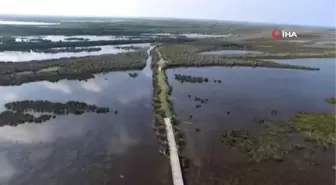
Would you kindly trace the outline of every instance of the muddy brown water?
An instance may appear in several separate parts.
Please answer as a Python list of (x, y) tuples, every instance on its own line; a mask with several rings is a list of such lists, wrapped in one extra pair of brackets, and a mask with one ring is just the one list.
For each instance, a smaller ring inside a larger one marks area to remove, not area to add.
[[(317, 152), (315, 158), (318, 166), (310, 166), (300, 160), (300, 157), (296, 157), (291, 160), (286, 160), (281, 163), (273, 162), (251, 163), (244, 154), (221, 143), (221, 134), (228, 129), (245, 129), (256, 133), (265, 128), (251, 122), (253, 116), (259, 116), (266, 119), (286, 119), (298, 111), (325, 112), (335, 112), (335, 107), (324, 102), (325, 97), (335, 96), (335, 59), (297, 59), (295, 60), (280, 60), (279, 62), (319, 67), (321, 71), (302, 71), (283, 69), (251, 68), (227, 68), (217, 67), (195, 68), (180, 68), (167, 70), (169, 81), (173, 88), (172, 99), (177, 116), (183, 122), (181, 126), (187, 133), (187, 145), (185, 153), (191, 160), (191, 167), (186, 169), (185, 173), (188, 184), (215, 184), (244, 185), (249, 184), (262, 185), (299, 184), (306, 185), (335, 184), (335, 172), (332, 168), (335, 164), (335, 154), (334, 149)], [(182, 83), (174, 79), (175, 73), (179, 74), (208, 77), (209, 83)], [(198, 109), (195, 107), (198, 103), (193, 100), (195, 96), (210, 99), (204, 104)], [(277, 115), (270, 115), (273, 109), (277, 110)], [(213, 83), (213, 80), (222, 80), (222, 83)], [(196, 128), (200, 128), (200, 132), (196, 132)], [(193, 97), (188, 99), (188, 93)], [(192, 114), (192, 119), (188, 116)]]
[[(150, 70), (138, 71), (116, 72), (96, 75), (93, 79), (85, 81), (74, 81), (64, 80), (54, 83), (44, 81), (24, 84), (20, 86), (0, 86), (0, 111), (3, 111), (3, 103), (19, 100), (48, 100), (57, 102), (78, 101), (109, 107), (114, 110), (118, 110), (118, 114), (111, 112), (107, 114), (99, 114), (89, 113), (81, 115), (59, 116), (47, 122), (39, 124), (22, 124), (15, 127), (7, 126), (0, 127), (0, 184), (19, 185), (101, 185), (111, 184), (116, 185), (161, 185), (171, 184), (169, 162), (166, 157), (160, 155), (155, 133), (152, 129), (152, 82)], [(135, 78), (129, 77), (128, 72), (135, 72), (140, 75)]]

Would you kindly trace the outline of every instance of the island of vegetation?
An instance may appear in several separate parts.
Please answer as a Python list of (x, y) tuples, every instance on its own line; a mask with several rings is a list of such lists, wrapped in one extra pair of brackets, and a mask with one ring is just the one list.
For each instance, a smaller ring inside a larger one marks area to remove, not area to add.
[(132, 50), (137, 50), (141, 49), (141, 47), (137, 47), (132, 45), (130, 46), (118, 46), (115, 48), (119, 49)]
[[(193, 83), (206, 83), (210, 81), (208, 77), (194, 76), (190, 75), (176, 74), (174, 75), (175, 79), (176, 80), (182, 83), (186, 82)], [(219, 80), (213, 80), (214, 83), (220, 83), (223, 81)]]
[[(32, 100), (26, 100), (22, 101), (17, 101), (4, 104), (7, 110), (0, 114), (0, 126), (9, 125), (15, 126), (19, 124), (22, 124), (27, 122), (32, 123), (32, 122), (39, 123), (47, 121), (51, 119), (56, 118), (56, 115), (65, 115), (69, 114), (80, 115), (89, 112), (94, 112), (100, 114), (107, 113), (111, 111), (109, 107), (99, 107), (95, 105), (90, 105), (83, 102), (73, 101), (69, 101), (65, 103), (54, 102), (42, 100), (30, 101)], [(34, 113), (39, 113), (39, 116), (35, 116)]]
[(70, 38), (65, 38), (66, 41), (89, 41), (89, 39), (78, 37), (68, 37)]
[(65, 48), (53, 48), (39, 49), (35, 49), (29, 50), (29, 52), (44, 53), (48, 53), (52, 54), (66, 52), (76, 53), (83, 52), (94, 52), (101, 51), (101, 48), (93, 48), (77, 47), (67, 47)]
[(134, 78), (138, 77), (138, 73), (128, 73), (128, 75), (133, 78)]
[(209, 79), (205, 77), (196, 76), (186, 75), (180, 74), (176, 74), (174, 75), (175, 79), (175, 80), (179, 81), (183, 83), (183, 82), (198, 83), (208, 82), (209, 80)]
[(222, 141), (230, 146), (238, 149), (250, 157), (251, 161), (258, 162), (270, 160), (281, 161), (285, 160), (286, 156), (294, 153), (303, 152), (305, 157), (303, 159), (313, 165), (317, 164), (312, 158), (306, 159), (307, 154), (314, 152), (315, 148), (310, 143), (301, 144), (303, 143), (283, 142), (287, 140), (293, 140), (291, 133), (299, 133), (306, 141), (314, 143), (318, 147), (328, 149), (336, 145), (335, 126), (335, 113), (316, 113), (298, 112), (288, 120), (270, 120), (261, 122), (257, 121), (258, 124), (264, 124), (266, 128), (266, 132), (258, 135), (254, 135), (245, 130), (228, 130), (223, 133), (222, 137)]
[(326, 102), (330, 104), (336, 104), (336, 98), (334, 97), (329, 97), (325, 99)]
[(145, 49), (140, 51), (96, 56), (92, 56), (77, 58), (71, 58), (41, 61), (17, 62), (0, 62), (0, 85), (20, 85), (24, 83), (44, 80), (54, 82), (64, 79), (70, 79), (85, 80), (94, 77), (93, 74), (121, 70), (141, 69), (145, 67), (146, 63), (145, 64), (146, 53)]
[(319, 68), (295, 65), (286, 64), (282, 64), (275, 62), (263, 60), (259, 60), (265, 57), (260, 57), (260, 59), (256, 58), (252, 58), (244, 57), (233, 58), (228, 56), (214, 55), (204, 55), (198, 54), (192, 45), (184, 44), (166, 44), (158, 49), (162, 52), (163, 58), (167, 59), (166, 65), (168, 68), (183, 67), (192, 67), (211, 66), (215, 66), (238, 67), (256, 67), (279, 68), (287, 69), (310, 70), (319, 70)]
[(0, 46), (0, 51), (20, 51), (35, 50), (52, 48), (75, 47), (85, 47), (96, 46), (117, 45), (128, 44), (151, 43), (159, 42), (166, 43), (180, 43), (193, 41), (195, 39), (181, 38), (141, 38), (143, 39), (139, 39), (133, 40), (134, 39), (124, 40), (112, 40), (90, 41), (85, 41), (65, 42), (61, 41), (55, 42), (47, 41), (42, 39), (38, 41), (39, 40), (37, 40), (33, 42), (11, 42), (7, 41), (3, 42)]

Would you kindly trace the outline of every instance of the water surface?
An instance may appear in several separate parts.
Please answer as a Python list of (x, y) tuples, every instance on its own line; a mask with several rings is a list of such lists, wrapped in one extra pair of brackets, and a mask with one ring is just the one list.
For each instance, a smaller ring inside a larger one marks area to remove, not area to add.
[(182, 33), (178, 34), (168, 33), (151, 33), (149, 34), (143, 34), (141, 35), (152, 36), (162, 36), (171, 37), (184, 36), (190, 38), (224, 38), (229, 37), (232, 35), (230, 34), (223, 35), (219, 35), (211, 34), (213, 35), (208, 34), (194, 33)]
[[(277, 60), (278, 62), (319, 67), (321, 71), (305, 71), (285, 69), (254, 68), (240, 67), (229, 68), (217, 67), (193, 68), (188, 68), (168, 69), (168, 75), (170, 82), (173, 87), (173, 98), (176, 102), (175, 108), (177, 113), (184, 117), (190, 112), (195, 113), (195, 116), (207, 120), (216, 120), (216, 117), (222, 117), (226, 119), (234, 119), (247, 120), (253, 115), (264, 114), (271, 109), (275, 109), (279, 110), (279, 115), (287, 116), (292, 113), (299, 110), (314, 111), (330, 111), (334, 108), (324, 102), (324, 98), (334, 96), (335, 92), (335, 59), (296, 59), (294, 60)], [(208, 77), (211, 82), (202, 84), (180, 83), (174, 79), (174, 73), (196, 76)], [(197, 110), (193, 107), (197, 104), (187, 97), (187, 94), (195, 95), (204, 98), (209, 98), (209, 103)], [(222, 80), (222, 83), (213, 83), (212, 80)], [(226, 111), (231, 111), (231, 116), (225, 116)], [(214, 116), (204, 116), (210, 114)], [(245, 121), (237, 121), (243, 123)]]
[[(177, 116), (182, 121), (181, 128), (185, 131), (188, 143), (185, 151), (186, 155), (192, 159), (192, 168), (187, 173), (188, 179), (193, 183), (200, 181), (208, 182), (217, 179), (226, 180), (221, 182), (234, 182), (234, 184), (287, 184), (294, 181), (298, 184), (329, 184), (335, 182), (332, 167), (334, 163), (334, 153), (332, 149), (328, 152), (321, 152), (316, 159), (318, 166), (314, 167), (301, 166), (290, 161), (281, 163), (270, 163), (254, 164), (249, 162), (245, 155), (221, 143), (221, 135), (224, 130), (239, 129), (246, 129), (254, 134), (264, 130), (264, 126), (252, 122), (253, 116), (258, 116), (264, 119), (287, 119), (298, 111), (319, 112), (335, 112), (335, 106), (325, 103), (324, 98), (335, 96), (335, 59), (301, 59), (297, 60), (281, 60), (281, 62), (308, 66), (319, 67), (321, 71), (304, 71), (285, 69), (254, 68), (240, 67), (227, 68), (221, 67), (181, 68), (167, 70), (169, 81), (173, 88), (172, 99)], [(205, 77), (209, 78), (209, 83), (181, 83), (173, 78), (175, 73), (180, 74)], [(208, 98), (208, 102), (197, 109), (196, 105), (201, 103), (193, 101), (195, 96), (202, 98)], [(273, 109), (277, 110), (277, 115), (270, 114)], [(214, 83), (213, 80), (221, 80), (223, 83)], [(196, 132), (196, 127), (201, 132)], [(188, 94), (192, 96), (188, 99)]]
[(40, 60), (58, 59), (63, 58), (79, 57), (92, 56), (96, 56), (106, 54), (115, 54), (119, 53), (133, 51), (119, 48), (116, 47), (134, 46), (137, 47), (149, 47), (149, 43), (142, 43), (140, 44), (131, 44), (121, 45), (105, 46), (83, 47), (77, 47), (80, 48), (101, 48), (101, 50), (99, 51), (94, 51), (90, 52), (86, 51), (78, 52), (68, 52), (52, 53), (48, 53), (32, 52), (34, 51), (29, 52), (13, 51), (8, 51), (0, 52), (0, 61), (6, 61), (19, 62), (23, 61)]
[(209, 51), (200, 53), (200, 54), (207, 55), (225, 55), (240, 54), (259, 54), (263, 52), (254, 51), (244, 50), (220, 50), (218, 51)]
[(53, 42), (58, 42), (62, 41), (63, 42), (76, 42), (81, 40), (79, 40), (69, 39), (72, 38), (79, 39), (83, 39), (86, 41), (96, 41), (115, 40), (126, 40), (130, 39), (130, 37), (124, 36), (112, 36), (114, 35), (106, 36), (88, 35), (75, 35), (71, 36), (57, 35), (48, 35), (44, 36), (16, 36), (15, 38), (16, 42), (28, 42), (32, 39), (40, 39)]
[(0, 20), (0, 25), (58, 25), (61, 23), (55, 23), (41, 22), (25, 21), (8, 21)]
[(3, 111), (3, 103), (20, 100), (48, 100), (57, 102), (78, 101), (109, 107), (114, 110), (118, 110), (118, 115), (111, 112), (107, 114), (99, 114), (89, 113), (81, 115), (59, 116), (55, 119), (41, 124), (21, 124), (16, 127), (6, 126), (0, 127), (0, 184), (23, 185), (29, 184), (36, 185), (67, 184), (76, 185), (109, 184), (123, 184), (127, 185), (140, 184), (165, 184), (168, 178), (167, 169), (169, 169), (166, 158), (159, 155), (155, 135), (152, 129), (152, 109), (151, 102), (152, 96), (151, 77), (140, 71), (128, 71), (139, 73), (139, 77), (133, 78), (129, 77), (128, 72), (116, 72), (97, 75), (93, 78), (86, 81), (63, 80), (55, 83), (45, 81), (29, 83), (18, 86), (0, 86), (0, 111)]

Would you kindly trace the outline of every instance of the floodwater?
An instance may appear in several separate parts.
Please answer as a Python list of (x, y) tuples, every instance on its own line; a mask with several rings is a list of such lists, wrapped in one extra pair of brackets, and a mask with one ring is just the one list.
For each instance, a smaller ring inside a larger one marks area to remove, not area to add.
[[(19, 185), (50, 185), (54, 184), (75, 185), (94, 185), (103, 184), (130, 185), (138, 184), (159, 185), (169, 183), (169, 164), (166, 158), (159, 155), (155, 134), (152, 129), (152, 81), (151, 77), (140, 71), (129, 71), (127, 72), (115, 72), (97, 75), (93, 78), (85, 81), (64, 80), (54, 83), (44, 81), (29, 83), (18, 86), (0, 86), (0, 106), (9, 101), (24, 100), (47, 100), (59, 102), (74, 101), (80, 101), (101, 106), (107, 106), (114, 110), (118, 110), (118, 114), (111, 113), (101, 114), (88, 113), (81, 115), (59, 116), (55, 119), (41, 124), (21, 124), (16, 127), (6, 126), (0, 127), (0, 184)], [(136, 72), (140, 75), (135, 78), (129, 77), (128, 72)]]
[[(267, 119), (287, 119), (297, 111), (328, 112), (335, 112), (335, 107), (324, 102), (325, 97), (335, 97), (335, 59), (297, 59), (293, 60), (282, 60), (278, 62), (319, 67), (321, 71), (302, 71), (286, 69), (253, 68), (241, 67), (228, 68), (218, 67), (186, 68), (167, 69), (169, 81), (173, 88), (172, 99), (177, 116), (182, 122), (181, 128), (186, 132), (188, 144), (186, 150), (186, 155), (191, 158), (193, 167), (186, 172), (190, 184), (195, 184), (213, 181), (230, 184), (256, 184), (260, 185), (277, 184), (287, 184), (294, 183), (303, 185), (334, 184), (334, 172), (332, 167), (335, 163), (334, 152), (322, 152), (317, 160), (318, 166), (314, 167), (298, 166), (290, 162), (276, 163), (268, 162), (255, 165), (250, 163), (244, 154), (231, 149), (220, 142), (221, 135), (224, 130), (237, 129), (246, 129), (252, 132), (258, 131), (264, 127), (252, 123), (253, 116), (257, 116)], [(174, 79), (174, 74), (180, 74), (205, 77), (209, 78), (209, 83), (182, 83)], [(199, 108), (194, 107), (199, 103), (194, 101), (195, 96), (202, 98), (208, 98), (208, 103), (204, 104)], [(272, 109), (277, 110), (277, 115), (271, 116)], [(222, 80), (222, 83), (214, 83), (213, 80)], [(200, 132), (195, 132), (196, 128), (200, 128)], [(188, 98), (189, 93), (193, 98)], [(192, 114), (192, 119), (188, 116)]]
[(232, 36), (231, 34), (221, 35), (211, 35), (207, 34), (191, 33), (185, 33), (180, 35), (183, 35), (189, 38), (224, 38)]
[(38, 60), (44, 60), (55, 59), (66, 58), (77, 57), (94, 56), (106, 54), (115, 54), (125, 52), (129, 52), (133, 50), (129, 50), (117, 48), (118, 47), (132, 46), (139, 47), (148, 47), (150, 43), (142, 43), (140, 44), (129, 44), (121, 45), (105, 46), (83, 47), (77, 47), (80, 48), (101, 48), (101, 50), (99, 51), (87, 52), (89, 51), (75, 52), (68, 52), (50, 53), (30, 52), (12, 51), (8, 51), (0, 52), (0, 61), (4, 61), (6, 62), (10, 61), (15, 62), (27, 61)]
[(179, 34), (167, 33), (152, 33), (148, 34), (143, 34), (141, 35), (152, 36), (162, 36), (171, 37), (184, 36), (190, 38), (224, 38), (232, 36), (231, 34), (221, 35), (211, 35), (207, 34), (193, 33), (183, 33)]
[[(41, 39), (53, 42), (58, 42), (62, 41), (63, 42), (77, 42), (82, 40), (74, 40), (77, 39), (83, 39), (87, 41), (96, 41), (115, 40), (127, 40), (131, 38), (132, 37), (124, 36), (106, 36), (88, 35), (75, 35), (71, 36), (57, 35), (48, 35), (44, 36), (18, 36), (15, 38), (16, 42), (28, 42), (32, 39)], [(69, 39), (72, 38), (74, 39)]]
[(263, 52), (254, 51), (244, 50), (219, 50), (217, 51), (212, 51), (202, 52), (199, 54), (208, 55), (230, 55), (234, 54), (232, 55), (237, 54), (259, 54)]
[(61, 23), (56, 23), (40, 22), (24, 21), (8, 21), (0, 20), (0, 25), (58, 25)]

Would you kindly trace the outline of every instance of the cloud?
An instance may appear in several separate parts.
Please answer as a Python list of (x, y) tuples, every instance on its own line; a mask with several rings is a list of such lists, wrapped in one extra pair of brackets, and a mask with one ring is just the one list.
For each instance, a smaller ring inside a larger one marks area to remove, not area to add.
[(95, 79), (90, 79), (86, 81), (81, 81), (80, 83), (81, 87), (89, 91), (91, 91), (97, 93), (102, 92), (102, 88)]
[(118, 101), (123, 104), (128, 104), (134, 101), (138, 101), (144, 98), (145, 97), (151, 96), (150, 95), (150, 91), (149, 93), (148, 89), (144, 89), (140, 91), (138, 91), (135, 93), (132, 91), (129, 92), (122, 95), (123, 96), (118, 97)]
[(106, 147), (107, 147), (107, 150), (108, 154), (121, 154), (127, 151), (131, 146), (135, 145), (140, 142), (129, 135), (125, 125), (123, 124), (125, 123), (120, 123), (119, 125), (118, 123), (119, 129), (119, 130), (116, 135), (115, 135), (110, 138), (108, 143)]
[(0, 87), (0, 111), (3, 111), (1, 110), (5, 108), (1, 106), (3, 105), (2, 104), (9, 102), (16, 101), (20, 99), (20, 97), (18, 93), (14, 91), (12, 87)]
[(45, 81), (41, 82), (36, 82), (47, 88), (51, 90), (58, 91), (59, 91), (66, 94), (71, 94), (72, 92), (71, 88), (67, 82), (65, 81), (60, 81), (56, 83), (48, 82), (49, 81)]
[(0, 102), (6, 102), (4, 103), (8, 102), (17, 101), (19, 99), (19, 95), (17, 93), (13, 92), (1, 92), (0, 90), (1, 98), (0, 96), (1, 100)]
[(5, 152), (0, 152), (0, 182), (5, 182), (9, 180), (9, 179), (15, 175), (17, 170), (15, 168), (9, 161), (7, 157)]
[[(85, 132), (85, 128), (84, 124), (75, 124), (70, 120), (63, 119), (67, 117), (59, 117), (55, 119), (42, 124), (22, 124), (15, 127), (11, 126), (6, 126), (0, 127), (0, 143), (8, 143), (6, 142), (25, 144), (31, 144), (48, 143), (53, 142), (59, 138), (64, 138), (81, 136)], [(76, 123), (81, 123), (85, 122), (85, 116), (79, 116), (74, 118)]]

